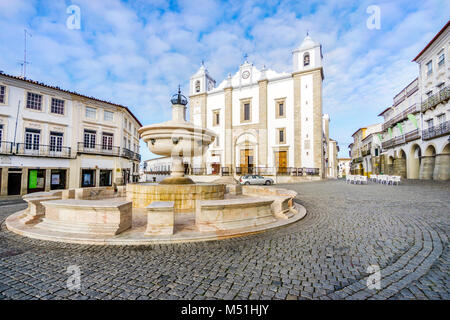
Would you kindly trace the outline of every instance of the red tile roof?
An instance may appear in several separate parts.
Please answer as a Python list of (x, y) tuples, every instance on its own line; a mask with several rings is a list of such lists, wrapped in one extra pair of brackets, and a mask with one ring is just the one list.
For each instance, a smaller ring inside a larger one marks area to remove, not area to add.
[(432, 44), (445, 30), (450, 24), (450, 19), (446, 24), (434, 37), (425, 47), (412, 61), (416, 61)]

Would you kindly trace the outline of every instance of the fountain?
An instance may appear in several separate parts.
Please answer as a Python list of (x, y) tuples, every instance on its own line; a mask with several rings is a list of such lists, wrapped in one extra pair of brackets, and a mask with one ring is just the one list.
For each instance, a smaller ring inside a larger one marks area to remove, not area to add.
[(6, 225), (9, 230), (22, 235), (38, 239), (76, 243), (128, 245), (175, 242), (214, 240), (260, 232), (292, 223), (304, 217), (307, 211), (293, 200), (298, 193), (289, 190), (270, 187), (237, 185), (233, 177), (221, 177), (213, 183), (196, 183), (184, 174), (183, 157), (203, 156), (209, 146), (216, 138), (215, 132), (195, 126), (185, 120), (187, 99), (182, 95), (180, 90), (172, 98), (172, 120), (158, 124), (148, 125), (139, 129), (139, 133), (153, 153), (172, 157), (172, 166), (171, 175), (158, 183), (131, 183), (124, 186), (68, 189), (23, 196), (28, 203), (28, 208), (13, 214), (6, 219)]
[(151, 152), (158, 155), (167, 156), (171, 156), (172, 160), (172, 169), (170, 177), (166, 178), (159, 183), (161, 184), (194, 184), (193, 180), (184, 176), (183, 156), (190, 156), (194, 155), (199, 156), (204, 154), (210, 144), (215, 140), (216, 134), (209, 130), (195, 126), (185, 120), (187, 99), (181, 93), (180, 87), (177, 93), (171, 98), (172, 106), (172, 120), (159, 124), (145, 126), (139, 129), (139, 133)]
[(209, 145), (215, 140), (216, 136), (214, 132), (207, 129), (195, 126), (185, 120), (187, 100), (182, 94), (179, 87), (178, 93), (173, 95), (171, 99), (172, 106), (172, 119), (166, 122), (145, 126), (138, 130), (141, 137), (147, 145), (150, 151), (155, 154), (165, 156), (170, 156), (172, 160), (171, 175), (163, 180), (159, 183), (135, 183), (127, 185), (127, 199), (133, 202), (133, 207), (138, 208), (144, 208), (154, 201), (174, 201), (176, 210), (189, 212), (195, 209), (195, 200), (212, 200), (223, 199), (226, 187), (222, 184), (195, 183), (191, 178), (185, 176), (183, 161), (183, 157), (200, 156), (205, 153)]

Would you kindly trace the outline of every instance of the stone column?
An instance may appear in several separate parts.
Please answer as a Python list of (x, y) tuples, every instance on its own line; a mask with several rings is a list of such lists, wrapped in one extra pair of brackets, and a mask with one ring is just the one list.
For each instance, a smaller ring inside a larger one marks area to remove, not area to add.
[(7, 195), (8, 181), (8, 167), (2, 167), (1, 174), (1, 178), (0, 176), (1, 181), (1, 185), (0, 196), (5, 196)]
[(99, 187), (100, 179), (100, 169), (96, 169), (95, 172), (95, 187)]
[(21, 188), (21, 193), (19, 194), (23, 195), (27, 194), (28, 178), (28, 168), (23, 168), (22, 171)]
[(225, 166), (230, 168), (230, 175), (234, 174), (235, 169), (233, 166), (234, 161), (233, 160), (233, 147), (232, 142), (233, 138), (232, 129), (232, 87), (228, 87), (224, 89), (225, 93), (225, 105), (224, 116), (225, 120), (224, 124), (225, 130), (225, 139), (224, 143), (225, 143), (224, 147), (225, 155)]
[(422, 180), (429, 180), (433, 178), (433, 175), (435, 163), (435, 156), (423, 156), (422, 155), (421, 160), (419, 175), (419, 179)]
[(436, 155), (433, 175), (433, 179), (436, 180), (449, 180), (450, 178), (450, 154), (438, 154), (440, 155)]
[(47, 192), (51, 190), (51, 169), (45, 169), (45, 191)]
[(321, 169), (320, 176), (325, 179), (324, 165), (323, 152), (323, 132), (322, 109), (322, 78), (321, 71), (315, 71), (313, 74), (313, 130), (314, 138), (313, 136), (314, 167)]
[(294, 124), (294, 146), (293, 150), (294, 154), (294, 167), (298, 168), (302, 167), (301, 156), (302, 141), (301, 128), (301, 74), (293, 74), (294, 106), (294, 120), (293, 118)]
[(394, 175), (401, 176), (402, 178), (406, 178), (406, 159), (404, 158), (395, 158), (394, 161), (393, 167)]
[(258, 139), (259, 143), (258, 150), (258, 161), (257, 166), (267, 166), (268, 162), (267, 155), (268, 135), (267, 128), (268, 128), (267, 121), (267, 112), (268, 106), (267, 95), (267, 91), (268, 79), (258, 81), (259, 87), (259, 120), (260, 126), (258, 130)]
[(383, 174), (392, 175), (394, 174), (394, 165), (392, 164), (387, 164), (387, 172)]

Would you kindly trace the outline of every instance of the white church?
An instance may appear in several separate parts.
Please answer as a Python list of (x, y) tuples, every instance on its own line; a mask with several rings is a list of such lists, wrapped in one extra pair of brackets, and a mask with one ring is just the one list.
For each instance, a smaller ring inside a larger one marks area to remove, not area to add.
[(234, 75), (229, 74), (218, 86), (204, 65), (190, 78), (190, 121), (197, 126), (205, 127), (216, 132), (218, 137), (203, 156), (193, 157), (191, 166), (195, 168), (204, 168), (206, 174), (234, 174), (238, 175), (250, 173), (261, 174), (309, 174), (321, 177), (336, 176), (337, 166), (337, 146), (335, 141), (329, 139), (329, 115), (322, 115), (322, 84), (324, 77), (322, 62), (322, 46), (308, 35), (292, 53), (292, 71), (288, 73), (280, 73), (264, 67), (259, 69), (247, 60), (242, 64)]

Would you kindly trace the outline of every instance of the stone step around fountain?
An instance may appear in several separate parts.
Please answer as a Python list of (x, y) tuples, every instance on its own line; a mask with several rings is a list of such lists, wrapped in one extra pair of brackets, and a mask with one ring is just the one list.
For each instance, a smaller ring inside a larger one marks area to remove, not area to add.
[(116, 235), (132, 227), (132, 206), (131, 202), (123, 201), (116, 201), (111, 199), (105, 200), (87, 200), (67, 199), (65, 200), (46, 201), (41, 203), (45, 208), (45, 217), (42, 223), (37, 224), (36, 227), (54, 232), (59, 232), (79, 234), (102, 235)]
[(174, 210), (174, 201), (156, 201), (147, 206), (147, 226), (146, 230), (145, 235), (172, 235), (174, 232), (175, 217)]
[(243, 198), (238, 198), (219, 200), (208, 200), (198, 201), (196, 209), (196, 225), (199, 231), (203, 232), (216, 231), (220, 232), (225, 230), (246, 228), (275, 222), (276, 220), (271, 207), (273, 200), (269, 200), (264, 198), (248, 197)]

